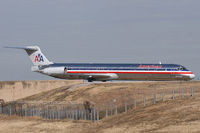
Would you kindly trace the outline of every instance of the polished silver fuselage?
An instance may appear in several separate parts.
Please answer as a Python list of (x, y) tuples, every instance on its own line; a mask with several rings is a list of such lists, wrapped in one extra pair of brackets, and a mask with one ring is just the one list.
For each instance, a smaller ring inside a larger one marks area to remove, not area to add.
[(37, 72), (38, 72), (49, 75), (50, 76), (62, 79), (84, 79), (89, 81), (93, 81), (100, 80), (98, 81), (117, 80), (140, 80), (159, 81), (163, 81), (184, 80), (190, 80), (194, 78), (194, 74), (183, 66), (175, 64), (90, 64), (78, 64), (75, 63), (71, 64), (52, 64), (47, 66), (43, 66), (40, 68), (38, 68)]
[(5, 47), (7, 48), (22, 49), (26, 51), (29, 57), (33, 64), (32, 71), (37, 72), (54, 77), (64, 79), (85, 79), (89, 81), (93, 81), (100, 80), (98, 81), (117, 80), (190, 80), (194, 78), (195, 76), (192, 72), (185, 68), (184, 66), (176, 64), (128, 64), (96, 63), (54, 63), (48, 60), (41, 51), (39, 47), (37, 46), (26, 46), (24, 47)]
[[(177, 75), (173, 74), (169, 75), (157, 74), (117, 74), (118, 77), (116, 78), (111, 79), (101, 78), (101, 77), (93, 80), (102, 80), (100, 81), (109, 80), (130, 80), (147, 81), (172, 81), (181, 80), (185, 80), (185, 81), (193, 79), (190, 77), (192, 76), (184, 75)], [(51, 76), (56, 78), (65, 79), (83, 79), (88, 80), (88, 74), (52, 74)]]

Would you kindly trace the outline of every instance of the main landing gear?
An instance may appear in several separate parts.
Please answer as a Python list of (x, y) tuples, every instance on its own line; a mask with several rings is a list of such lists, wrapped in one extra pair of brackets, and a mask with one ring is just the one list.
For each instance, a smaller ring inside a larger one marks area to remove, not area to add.
[[(92, 82), (96, 80), (94, 79), (88, 79), (88, 82)], [(102, 82), (107, 82), (107, 80), (102, 80)]]
[(92, 79), (88, 79), (88, 82), (93, 82), (93, 80)]

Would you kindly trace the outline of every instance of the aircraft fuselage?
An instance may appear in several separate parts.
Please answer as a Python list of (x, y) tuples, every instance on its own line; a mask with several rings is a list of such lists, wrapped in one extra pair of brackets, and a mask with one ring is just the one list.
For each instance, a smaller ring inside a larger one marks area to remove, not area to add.
[(98, 80), (102, 81), (111, 80), (140, 80), (159, 81), (163, 81), (184, 80), (190, 80), (194, 78), (194, 74), (190, 71), (181, 65), (173, 64), (106, 64), (88, 63), (90, 64), (84, 63), (66, 63), (68, 64), (60, 63), (56, 63), (45, 66), (42, 66), (38, 68), (37, 72), (43, 73), (53, 77), (64, 79), (85, 79), (90, 81), (94, 81)]

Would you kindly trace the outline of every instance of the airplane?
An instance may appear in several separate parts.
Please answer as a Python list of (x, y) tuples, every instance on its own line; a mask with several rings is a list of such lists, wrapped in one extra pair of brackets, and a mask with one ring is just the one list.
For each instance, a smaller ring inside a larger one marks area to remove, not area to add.
[(88, 80), (88, 82), (97, 81), (102, 81), (104, 82), (112, 80), (127, 80), (148, 81), (179, 81), (184, 80), (186, 81), (194, 79), (195, 77), (194, 73), (189, 70), (183, 66), (182, 65), (174, 64), (160, 64), (162, 63), (154, 64), (132, 64), (110, 63), (54, 63), (48, 60), (41, 51), (39, 47), (37, 46), (27, 46), (23, 47), (4, 47), (7, 48), (21, 49), (25, 50), (31, 60), (33, 64), (32, 68), (30, 69), (34, 72), (37, 72), (50, 76), (61, 79), (79, 79)]

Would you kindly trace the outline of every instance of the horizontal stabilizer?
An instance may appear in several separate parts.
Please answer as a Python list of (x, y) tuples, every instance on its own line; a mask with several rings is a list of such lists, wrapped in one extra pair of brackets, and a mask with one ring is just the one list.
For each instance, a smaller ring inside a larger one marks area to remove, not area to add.
[(33, 48), (30, 47), (9, 47), (5, 46), (4, 48), (8, 48), (17, 49), (21, 49), (28, 50), (37, 51), (39, 49), (35, 48), (31, 47)]
[(41, 51), (39, 47), (37, 46), (33, 46), (17, 47), (6, 47), (8, 46), (4, 47), (5, 48), (20, 49), (22, 49), (26, 51), (33, 64), (36, 66), (41, 65), (46, 65), (53, 64), (53, 62), (50, 62), (44, 55)]

